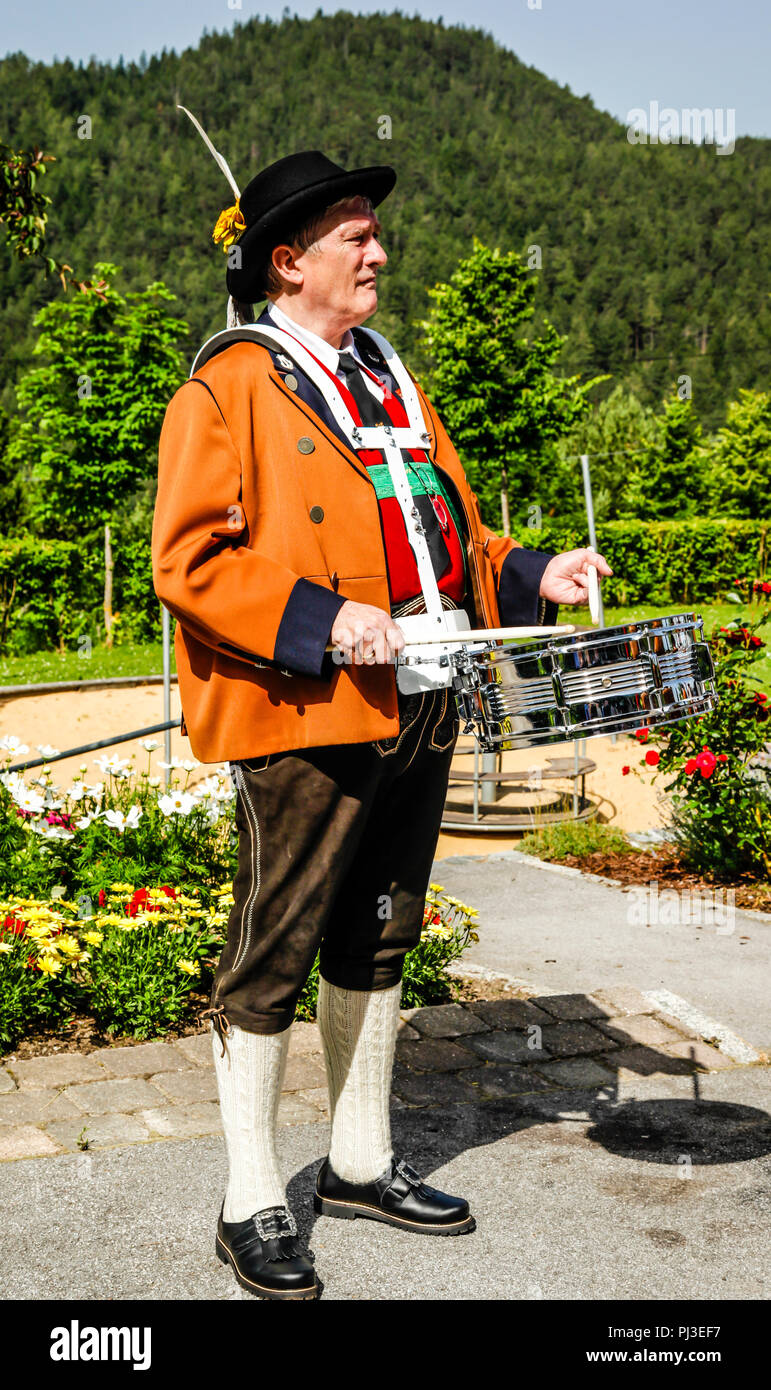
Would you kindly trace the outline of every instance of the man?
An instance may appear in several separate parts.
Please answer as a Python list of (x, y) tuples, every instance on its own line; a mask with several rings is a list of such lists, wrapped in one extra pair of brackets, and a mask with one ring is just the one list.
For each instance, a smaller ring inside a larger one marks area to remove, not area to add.
[[(330, 1216), (374, 1218), (413, 1232), (450, 1236), (475, 1229), (467, 1201), (433, 1189), (391, 1151), (389, 1097), (404, 955), (417, 944), (459, 720), (447, 689), (401, 693), (393, 664), (405, 641), (397, 618), (426, 611), (415, 533), (424, 538), (443, 608), (464, 609), (472, 628), (554, 621), (557, 604), (586, 601), (590, 559), (603, 575), (611, 572), (603, 558), (583, 549), (556, 556), (525, 549), (485, 528), (457, 455), (425, 396), (387, 344), (360, 327), (377, 309), (376, 273), (387, 262), (374, 209), (393, 188), (396, 173), (386, 165), (347, 172), (316, 151), (282, 158), (252, 179), (234, 210), (243, 228), (227, 279), (233, 301), (248, 306), (267, 294), (269, 305), (257, 323), (212, 338), (168, 407), (159, 447), (159, 486), (153, 530), (154, 583), (160, 599), (177, 618), (176, 649), (183, 719), (195, 755), (206, 763), (228, 760), (236, 787), (239, 858), (226, 944), (214, 979), (211, 1004), (214, 1056), (230, 1176), (218, 1223), (216, 1249), (243, 1287), (264, 1298), (318, 1297), (313, 1257), (299, 1239), (275, 1155), (275, 1118), (295, 1003), (320, 949), (318, 1011), (330, 1096), (331, 1147), (316, 1180), (315, 1210)], [(408, 508), (383, 451), (357, 446), (362, 428), (403, 425), (417, 415), (425, 447), (403, 450), (412, 504)]]

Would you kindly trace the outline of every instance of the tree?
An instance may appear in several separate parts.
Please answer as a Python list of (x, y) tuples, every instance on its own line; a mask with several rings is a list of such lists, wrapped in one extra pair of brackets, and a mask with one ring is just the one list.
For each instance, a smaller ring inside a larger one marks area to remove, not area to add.
[(751, 518), (766, 518), (769, 510), (769, 473), (771, 466), (771, 392), (739, 390), (739, 399), (729, 404), (725, 426), (717, 434), (713, 448), (713, 464), (710, 488), (712, 509), (715, 514)]
[(497, 482), (503, 534), (510, 535), (509, 509), (510, 491), (542, 508), (547, 495), (539, 466), (546, 447), (566, 432), (588, 409), (587, 393), (601, 377), (580, 385), (578, 377), (560, 379), (551, 371), (565, 341), (546, 320), (541, 335), (525, 334), (525, 325), (533, 317), (536, 279), (516, 253), (489, 249), (474, 237), (472, 255), (461, 261), (449, 281), (428, 291), (435, 304), (422, 326), (424, 340), (436, 364), (432, 374), (432, 398), (452, 439), (469, 464), (471, 480), (484, 506), (492, 501), (491, 493)]
[(54, 160), (54, 156), (46, 155), (36, 146), (33, 151), (16, 151), (0, 141), (0, 222), (5, 228), (6, 240), (19, 260), (42, 255), (49, 274), (58, 274), (66, 290), (66, 272), (72, 269), (69, 265), (63, 265), (45, 253), (47, 214), (46, 209), (52, 200), (36, 188), (38, 180), (46, 171), (45, 165)]
[(701, 512), (700, 504), (705, 497), (707, 452), (701, 445), (702, 430), (694, 412), (691, 399), (674, 398), (666, 401), (663, 415), (659, 421), (659, 440), (654, 442), (642, 468), (639, 463), (632, 473), (626, 499), (628, 511), (640, 518), (663, 519), (693, 515)]
[(27, 419), (14, 422), (7, 454), (27, 486), (29, 527), (40, 536), (75, 539), (108, 523), (115, 513), (155, 471), (158, 434), (168, 400), (185, 377), (177, 340), (188, 330), (185, 322), (170, 317), (161, 302), (175, 298), (162, 282), (152, 283), (146, 290), (122, 296), (112, 285), (118, 268), (108, 263), (97, 263), (93, 288), (69, 300), (57, 300), (40, 309), (34, 321), (40, 332), (34, 355), (48, 357), (48, 364), (29, 370), (16, 386), (17, 401)]
[(639, 503), (639, 487), (632, 492), (630, 477), (645, 478), (651, 454), (661, 441), (661, 426), (653, 409), (644, 405), (624, 385), (619, 385), (556, 446), (560, 458), (571, 463), (578, 477), (579, 459), (582, 454), (589, 454), (595, 516), (598, 521), (613, 520), (623, 516), (636, 516)]

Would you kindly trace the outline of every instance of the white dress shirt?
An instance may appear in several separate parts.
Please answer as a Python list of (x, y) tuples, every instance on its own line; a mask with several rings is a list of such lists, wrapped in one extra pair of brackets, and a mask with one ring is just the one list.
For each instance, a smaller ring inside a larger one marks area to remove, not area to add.
[[(350, 352), (361, 367), (365, 366), (357, 349), (350, 329), (346, 330), (341, 342), (340, 349), (336, 349), (328, 342), (292, 319), (276, 305), (269, 301), (267, 306), (268, 312), (276, 327), (283, 329), (292, 334), (340, 380), (344, 382), (344, 376), (339, 369), (338, 352)], [(360, 373), (364, 381), (373, 396), (382, 404), (383, 390), (378, 387), (369, 374), (369, 368)]]

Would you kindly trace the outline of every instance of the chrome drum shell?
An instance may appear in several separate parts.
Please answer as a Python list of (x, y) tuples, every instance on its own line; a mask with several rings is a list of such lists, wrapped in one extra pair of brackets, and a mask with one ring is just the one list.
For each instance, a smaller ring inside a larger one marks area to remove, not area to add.
[(475, 733), (483, 751), (507, 750), (663, 725), (704, 714), (718, 706), (713, 660), (703, 634), (703, 620), (697, 614), (684, 613), (525, 643), (474, 642), (449, 657), (454, 667), (453, 684), (463, 733)]

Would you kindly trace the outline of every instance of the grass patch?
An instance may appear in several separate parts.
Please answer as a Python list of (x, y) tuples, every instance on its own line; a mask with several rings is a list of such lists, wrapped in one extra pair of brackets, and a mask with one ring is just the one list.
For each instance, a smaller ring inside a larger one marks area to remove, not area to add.
[[(81, 656), (77, 650), (59, 651), (42, 651), (21, 656), (7, 656), (0, 659), (0, 685), (18, 685), (154, 675), (161, 675), (163, 667), (162, 643), (122, 643), (110, 649), (102, 645), (94, 645), (89, 656)], [(171, 655), (171, 671), (176, 672), (174, 647), (172, 642)]]
[(583, 823), (567, 823), (547, 826), (524, 836), (518, 846), (522, 852), (547, 860), (559, 860), (568, 856), (585, 857), (597, 852), (612, 853), (634, 853), (634, 848), (621, 830), (596, 820)]

